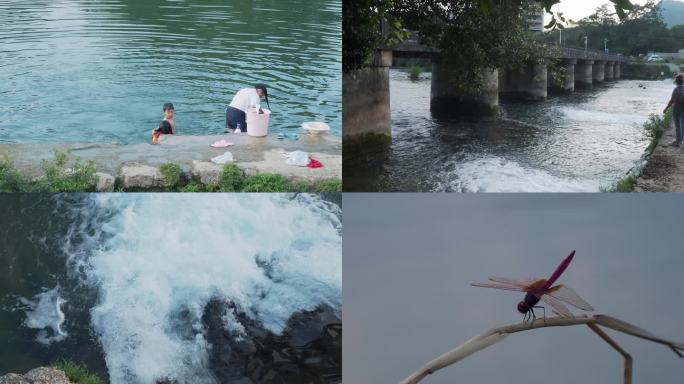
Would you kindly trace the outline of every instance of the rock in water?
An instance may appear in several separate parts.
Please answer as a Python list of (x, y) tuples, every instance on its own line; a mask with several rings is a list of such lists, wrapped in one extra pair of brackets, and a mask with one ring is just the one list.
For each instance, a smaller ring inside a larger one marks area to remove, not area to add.
[(213, 299), (206, 305), (202, 319), (206, 332), (206, 339), (212, 346), (209, 358), (209, 364), (218, 381), (244, 384), (261, 383), (341, 383), (342, 343), (342, 327), (341, 320), (332, 307), (323, 305), (312, 311), (299, 312), (291, 317), (282, 335), (276, 335), (267, 330), (260, 324), (249, 318), (235, 304), (217, 299)]
[(71, 384), (64, 372), (53, 368), (43, 367), (33, 369), (24, 375), (13, 374), (11, 373), (0, 377), (0, 384)]

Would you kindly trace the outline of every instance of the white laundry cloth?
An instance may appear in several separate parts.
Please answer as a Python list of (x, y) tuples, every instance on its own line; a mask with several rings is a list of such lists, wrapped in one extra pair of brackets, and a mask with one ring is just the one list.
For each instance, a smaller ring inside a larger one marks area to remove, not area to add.
[(227, 151), (223, 154), (218, 156), (211, 159), (212, 162), (218, 164), (225, 164), (229, 162), (233, 162), (234, 160), (232, 153), (229, 151)]
[(298, 151), (294, 151), (287, 154), (288, 157), (285, 164), (306, 167), (310, 161), (308, 152)]

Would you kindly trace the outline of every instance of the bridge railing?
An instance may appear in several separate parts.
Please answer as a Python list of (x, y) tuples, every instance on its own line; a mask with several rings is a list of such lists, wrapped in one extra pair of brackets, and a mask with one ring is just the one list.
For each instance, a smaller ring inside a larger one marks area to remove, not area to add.
[(556, 47), (549, 50), (549, 56), (566, 58), (571, 59), (585, 59), (589, 60), (612, 61), (624, 62), (625, 60), (624, 56), (620, 54), (607, 54), (601, 51), (581, 48), (569, 47)]
[[(577, 47), (560, 46), (548, 46), (546, 57), (573, 59), (597, 60), (604, 61), (613, 61), (622, 62), (626, 61), (625, 57), (620, 54), (607, 54), (602, 51)], [(391, 50), (396, 52), (415, 53), (437, 54), (440, 50), (422, 44), (417, 33), (414, 32), (401, 42), (392, 47), (383, 47), (383, 49)]]

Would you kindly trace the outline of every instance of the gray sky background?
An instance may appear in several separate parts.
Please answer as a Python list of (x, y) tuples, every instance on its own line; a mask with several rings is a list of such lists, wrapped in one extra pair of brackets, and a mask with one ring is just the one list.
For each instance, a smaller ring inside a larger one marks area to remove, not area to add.
[[(603, 0), (563, 0), (559, 5), (555, 5), (552, 10), (556, 13), (560, 6), (560, 10), (564, 15), (567, 18), (577, 21), (593, 13), (596, 9), (604, 4), (609, 4), (612, 10), (614, 8), (611, 2)], [(641, 5), (645, 4), (648, 0), (631, 0), (632, 3)], [(551, 16), (546, 13), (545, 18), (546, 22), (550, 21)]]
[[(344, 194), (343, 290), (344, 304), (343, 376), (345, 383), (397, 383), (431, 359), (489, 328), (523, 321), (515, 306), (523, 294), (469, 286), (471, 282), (486, 281), (488, 276), (527, 277), (548, 277), (561, 260), (574, 248), (578, 252), (559, 282), (575, 290), (600, 313), (611, 315), (641, 327), (661, 337), (684, 342), (684, 194), (478, 194)], [(425, 384), (447, 383), (618, 383), (622, 381), (623, 358), (586, 327), (548, 328), (519, 333), (425, 379)], [(666, 347), (607, 330), (634, 358), (634, 383), (681, 383), (684, 376), (684, 362)]]

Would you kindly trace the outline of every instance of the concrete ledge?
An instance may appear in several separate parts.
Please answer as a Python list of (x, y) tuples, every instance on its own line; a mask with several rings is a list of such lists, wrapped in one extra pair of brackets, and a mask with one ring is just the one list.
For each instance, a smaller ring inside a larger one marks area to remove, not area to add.
[(162, 187), (164, 183), (164, 179), (159, 169), (151, 166), (140, 164), (134, 164), (122, 166), (120, 173), (121, 185), (124, 188), (149, 188)]
[[(320, 135), (301, 134), (299, 141), (279, 140), (273, 135), (261, 138), (239, 135), (227, 134), (207, 136), (163, 136), (159, 145), (144, 143), (121, 145), (114, 144), (74, 143), (65, 144), (35, 143), (0, 144), (0, 157), (7, 154), (18, 170), (30, 179), (42, 175), (41, 160), (52, 160), (55, 151), (65, 152), (84, 161), (92, 161), (97, 165), (98, 191), (113, 191), (116, 187), (131, 188), (156, 188), (164, 186), (164, 179), (158, 167), (165, 163), (174, 163), (181, 167), (183, 177), (207, 184), (219, 184), (224, 166), (211, 163), (210, 159), (230, 150), (235, 159), (235, 164), (247, 174), (271, 172), (280, 174), (290, 179), (313, 182), (324, 179), (342, 179), (342, 140), (330, 134)], [(284, 153), (297, 150), (305, 151), (323, 164), (323, 168), (314, 169), (287, 165)], [(214, 149), (209, 144), (221, 139), (232, 141), (234, 145), (228, 148)]]

